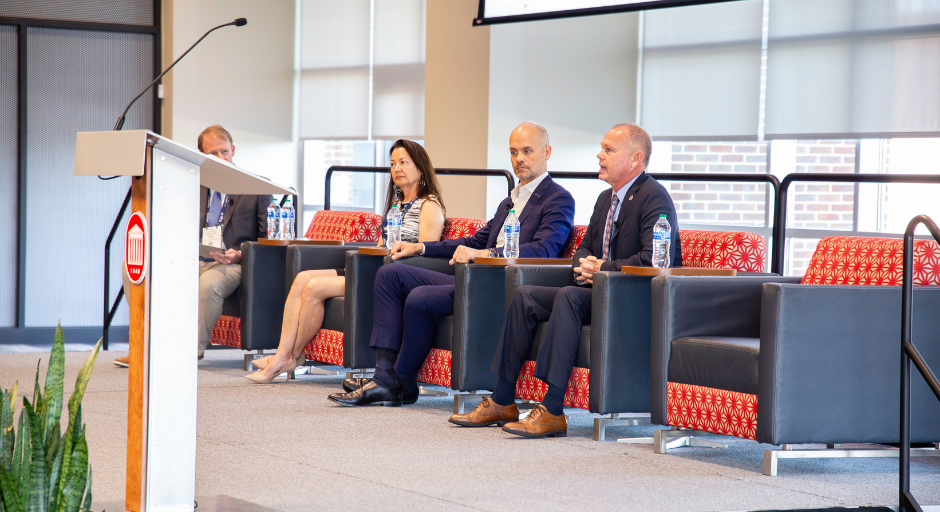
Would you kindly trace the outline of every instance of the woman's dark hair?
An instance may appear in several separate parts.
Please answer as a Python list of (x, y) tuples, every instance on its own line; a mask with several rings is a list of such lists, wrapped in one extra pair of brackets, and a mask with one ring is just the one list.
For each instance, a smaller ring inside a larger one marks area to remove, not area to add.
[[(422, 146), (410, 140), (399, 139), (390, 147), (389, 156), (396, 148), (401, 148), (406, 151), (419, 171), (423, 182), (423, 186), (419, 180), (417, 198), (426, 199), (429, 195), (434, 195), (446, 213), (441, 193), (441, 188), (437, 179), (435, 171), (428, 154)], [(397, 190), (390, 174), (383, 217), (387, 215), (392, 205), (403, 199), (400, 189)]]

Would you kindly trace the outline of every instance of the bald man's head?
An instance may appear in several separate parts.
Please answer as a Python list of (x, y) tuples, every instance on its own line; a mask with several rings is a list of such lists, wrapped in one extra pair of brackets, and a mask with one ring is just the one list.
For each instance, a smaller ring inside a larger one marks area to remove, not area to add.
[(551, 153), (547, 131), (543, 126), (534, 122), (525, 122), (516, 127), (510, 135), (510, 152), (514, 172), (523, 186), (547, 171), (547, 162)]
[(629, 150), (633, 152), (638, 151), (642, 152), (644, 157), (643, 165), (644, 169), (648, 166), (652, 150), (652, 145), (651, 138), (647, 132), (637, 124), (631, 123), (621, 123), (612, 127), (610, 131), (614, 132), (616, 129), (626, 143)]

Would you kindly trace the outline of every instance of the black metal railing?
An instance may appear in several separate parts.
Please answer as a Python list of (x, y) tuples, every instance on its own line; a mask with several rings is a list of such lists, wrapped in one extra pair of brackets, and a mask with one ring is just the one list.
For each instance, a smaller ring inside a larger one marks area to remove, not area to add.
[(131, 201), (132, 193), (132, 187), (130, 187), (113, 224), (105, 243), (104, 254), (104, 282), (103, 305), (103, 322), (102, 345), (103, 350), (109, 350), (109, 329), (120, 302), (124, 294), (122, 285), (113, 303), (109, 305), (110, 283), (110, 250), (112, 242), (127, 208)]
[(791, 173), (782, 180), (777, 194), (776, 209), (774, 216), (774, 240), (781, 243), (774, 245), (771, 261), (771, 267), (770, 271), (783, 275), (783, 266), (786, 250), (786, 221), (788, 189), (793, 182), (824, 182), (847, 183), (927, 183), (940, 184), (940, 175), (888, 174), (840, 174), (818, 173)]
[(929, 231), (935, 240), (940, 244), (940, 231), (934, 221), (924, 214), (912, 218), (905, 232), (903, 242), (902, 291), (901, 376), (900, 386), (901, 390), (900, 427), (899, 512), (923, 512), (910, 491), (910, 426), (911, 412), (910, 407), (911, 361), (915, 365), (939, 401), (940, 399), (940, 383), (912, 341), (914, 232), (917, 226), (923, 224)]
[[(443, 176), (501, 176), (506, 178), (508, 187), (506, 195), (510, 194), (515, 185), (513, 174), (506, 170), (484, 169), (463, 169), (435, 168), (435, 174)], [(390, 167), (344, 166), (331, 166), (326, 170), (325, 185), (324, 210), (331, 210), (331, 185), (332, 173), (337, 172), (370, 173), (390, 173)]]

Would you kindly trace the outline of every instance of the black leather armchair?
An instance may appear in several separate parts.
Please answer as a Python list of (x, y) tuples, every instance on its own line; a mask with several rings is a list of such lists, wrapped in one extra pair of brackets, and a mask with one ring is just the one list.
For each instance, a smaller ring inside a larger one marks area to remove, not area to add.
[[(899, 440), (900, 286), (801, 285), (798, 278), (738, 277), (734, 278), (661, 276), (653, 279), (652, 380), (652, 422), (753, 439), (759, 442), (782, 445), (809, 443), (895, 443)], [(940, 307), (940, 287), (916, 287), (914, 293), (914, 337), (927, 362), (940, 362), (940, 320), (935, 313)], [(940, 406), (920, 375), (913, 375), (911, 441), (935, 443), (940, 440)], [(833, 456), (837, 454), (799, 452), (785, 449), (764, 451), (764, 474), (775, 476), (778, 458), (794, 457)], [(854, 450), (854, 456), (884, 456), (880, 450)], [(664, 454), (667, 435), (662, 435), (655, 449)], [(756, 402), (756, 411), (737, 405)], [(710, 395), (717, 405), (707, 404)], [(724, 397), (736, 397), (723, 404)]]

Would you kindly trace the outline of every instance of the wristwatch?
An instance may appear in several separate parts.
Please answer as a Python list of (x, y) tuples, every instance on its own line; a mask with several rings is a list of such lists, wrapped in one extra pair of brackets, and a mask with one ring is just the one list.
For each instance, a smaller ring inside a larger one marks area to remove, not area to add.
[(490, 247), (489, 252), (490, 257), (495, 258), (499, 257), (499, 256), (496, 250)]

